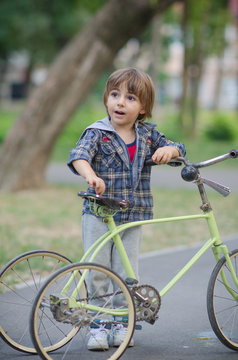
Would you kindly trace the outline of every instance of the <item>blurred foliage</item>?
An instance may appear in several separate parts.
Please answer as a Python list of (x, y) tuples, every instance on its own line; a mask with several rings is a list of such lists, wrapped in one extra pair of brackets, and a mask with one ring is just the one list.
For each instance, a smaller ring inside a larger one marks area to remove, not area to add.
[(92, 1), (82, 0), (24, 0), (1, 0), (0, 5), (0, 59), (7, 59), (11, 52), (19, 50), (27, 50), (33, 63), (40, 62), (51, 62), (61, 48), (81, 29), (95, 12), (104, 4), (106, 0), (96, 0)]
[[(191, 38), (191, 47), (195, 46), (195, 36), (200, 34), (202, 37), (201, 39), (203, 44), (202, 49), (205, 55), (220, 55), (223, 53), (225, 45), (225, 29), (227, 24), (231, 22), (231, 15), (228, 8), (228, 2), (225, 0), (213, 0), (209, 1), (205, 0), (201, 0), (195, 4), (188, 0), (189, 12), (189, 16), (188, 21)], [(213, 41), (208, 41), (209, 38)]]
[(0, 112), (0, 119), (1, 117), (0, 126), (0, 146), (3, 141), (7, 133), (10, 129), (18, 115), (19, 115), (20, 110), (21, 106), (20, 108), (18, 107), (15, 108), (13, 107), (10, 109), (3, 107), (1, 107)]
[(217, 113), (217, 112), (213, 114), (213, 115), (210, 123), (205, 130), (205, 134), (208, 138), (209, 139), (213, 140), (226, 141), (232, 141), (238, 138), (238, 128), (237, 117), (231, 117), (224, 113)]
[(181, 26), (183, 34), (184, 56), (182, 83), (183, 90), (182, 91), (179, 121), (181, 127), (184, 133), (192, 133), (195, 137), (197, 132), (199, 116), (198, 115), (199, 87), (205, 65), (205, 61), (212, 55), (222, 56), (226, 47), (225, 30), (228, 23), (231, 22), (231, 15), (228, 9), (228, 3), (222, 0), (201, 0), (195, 3), (189, 0), (184, 0), (184, 10), (181, 19)]

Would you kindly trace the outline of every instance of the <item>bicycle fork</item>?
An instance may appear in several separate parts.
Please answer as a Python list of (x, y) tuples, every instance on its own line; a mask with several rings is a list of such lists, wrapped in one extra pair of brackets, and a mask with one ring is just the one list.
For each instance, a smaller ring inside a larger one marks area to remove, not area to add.
[[(223, 254), (226, 260), (227, 266), (229, 270), (232, 277), (234, 283), (237, 289), (238, 289), (238, 279), (235, 270), (231, 261), (228, 249), (226, 245), (222, 245), (216, 246), (214, 245), (212, 248), (216, 261), (218, 262), (220, 259), (219, 255), (222, 254)], [(225, 287), (234, 299), (234, 300), (238, 301), (238, 292), (233, 290), (230, 286), (225, 275), (224, 270), (221, 270), (221, 278)]]
[[(217, 263), (219, 262), (221, 258), (220, 257), (221, 253), (225, 257), (227, 264), (227, 266), (231, 274), (234, 283), (237, 289), (238, 289), (238, 279), (236, 273), (236, 272), (231, 261), (229, 252), (227, 246), (222, 243), (217, 226), (214, 215), (212, 211), (210, 211), (207, 220), (209, 228), (211, 234), (215, 239), (214, 243), (212, 247), (212, 250)], [(238, 301), (238, 293), (231, 288), (228, 282), (223, 270), (221, 272), (221, 276), (223, 283), (227, 290), (236, 301)]]

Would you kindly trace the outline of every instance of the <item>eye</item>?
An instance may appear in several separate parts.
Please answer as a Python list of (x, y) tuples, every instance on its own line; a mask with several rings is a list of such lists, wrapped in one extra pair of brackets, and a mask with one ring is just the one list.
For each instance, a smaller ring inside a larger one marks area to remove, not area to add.
[(117, 97), (118, 96), (118, 92), (117, 91), (113, 91), (109, 94), (113, 97)]
[(136, 99), (136, 97), (132, 95), (128, 95), (128, 99), (131, 101), (135, 101)]

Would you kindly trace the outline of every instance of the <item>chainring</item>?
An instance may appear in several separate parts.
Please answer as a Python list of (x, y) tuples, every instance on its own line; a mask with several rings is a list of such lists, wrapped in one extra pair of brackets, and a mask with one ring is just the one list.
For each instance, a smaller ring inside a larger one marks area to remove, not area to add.
[(133, 292), (134, 292), (134, 297), (136, 309), (137, 321), (139, 321), (144, 320), (153, 324), (154, 322), (157, 318), (157, 314), (160, 308), (161, 302), (161, 298), (158, 291), (153, 287), (149, 285), (142, 285), (137, 287), (136, 287)]

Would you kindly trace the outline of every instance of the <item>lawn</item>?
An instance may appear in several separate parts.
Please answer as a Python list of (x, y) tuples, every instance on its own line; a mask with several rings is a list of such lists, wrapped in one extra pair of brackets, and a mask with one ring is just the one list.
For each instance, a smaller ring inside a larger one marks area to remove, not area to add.
[[(12, 258), (25, 251), (36, 249), (45, 249), (57, 251), (65, 255), (74, 261), (78, 261), (82, 254), (81, 225), (80, 225), (82, 201), (77, 195), (78, 188), (69, 186), (50, 186), (37, 191), (24, 191), (16, 193), (0, 193), (1, 210), (0, 221), (0, 231), (1, 243), (0, 268)], [(146, 252), (181, 245), (192, 244), (208, 238), (208, 232), (204, 220), (168, 224), (146, 225), (143, 229), (144, 236), (141, 251)], [(154, 187), (153, 191), (154, 199), (154, 216), (158, 217), (200, 213), (200, 201), (199, 196), (195, 191), (158, 189)], [(237, 222), (237, 217), (234, 210), (238, 201), (238, 194), (232, 194), (228, 197), (224, 198), (214, 192), (208, 191), (213, 204), (222, 236), (238, 233)]]

